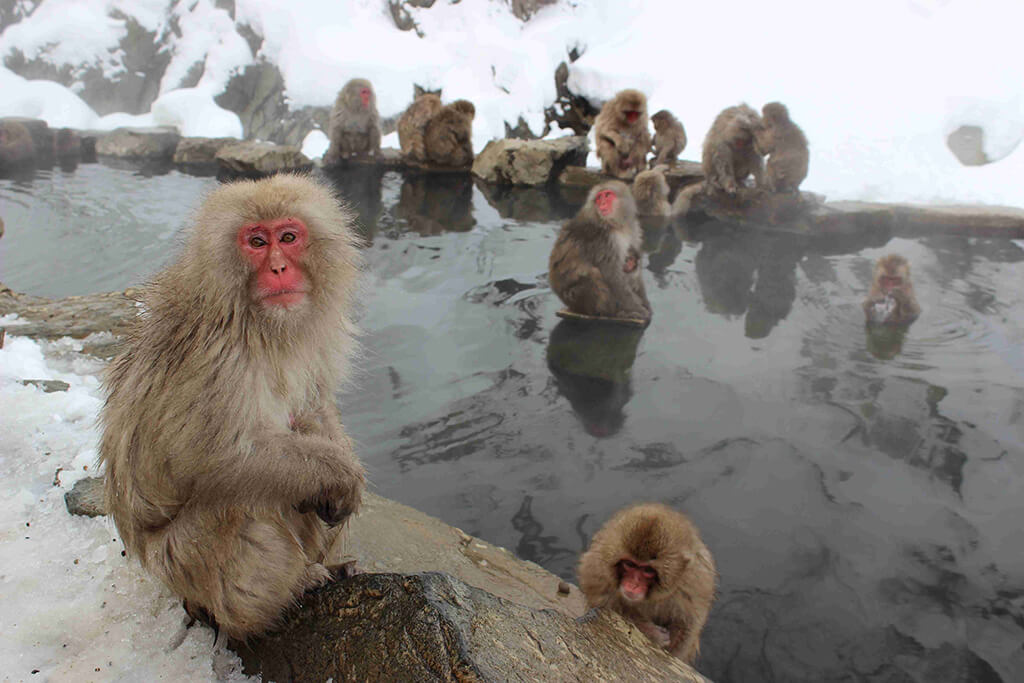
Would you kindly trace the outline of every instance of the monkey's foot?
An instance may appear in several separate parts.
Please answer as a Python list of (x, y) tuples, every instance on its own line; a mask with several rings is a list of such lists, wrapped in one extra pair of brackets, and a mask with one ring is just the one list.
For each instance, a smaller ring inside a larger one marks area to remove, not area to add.
[(641, 622), (635, 622), (638, 629), (648, 637), (652, 642), (660, 647), (667, 648), (670, 643), (670, 635), (668, 630), (653, 623), (654, 622), (645, 621)]
[(197, 621), (216, 630), (218, 628), (216, 620), (210, 612), (202, 606), (183, 598), (182, 606), (187, 615), (187, 617), (190, 621), (185, 628), (191, 627)]

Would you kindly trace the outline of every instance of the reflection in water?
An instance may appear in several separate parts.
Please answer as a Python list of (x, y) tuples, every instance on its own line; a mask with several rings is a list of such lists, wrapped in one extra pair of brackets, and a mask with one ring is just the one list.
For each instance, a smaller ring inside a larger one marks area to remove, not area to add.
[(473, 182), (470, 174), (458, 173), (448, 173), (436, 175), (416, 174), (406, 175), (402, 184), (396, 212), (397, 217), (404, 220), (412, 230), (423, 236), (438, 235), (447, 232), (464, 232), (472, 229), (476, 223), (472, 211)]
[(875, 325), (865, 324), (866, 349), (875, 357), (881, 360), (888, 360), (894, 358), (901, 353), (908, 325)]
[(322, 171), (324, 176), (357, 213), (357, 223), (364, 238), (369, 241), (373, 240), (382, 208), (382, 183), (384, 172), (382, 168), (366, 165), (353, 164), (335, 166)]
[(625, 421), (624, 407), (631, 397), (630, 375), (643, 329), (608, 323), (596, 323), (560, 320), (551, 332), (547, 352), (548, 367), (556, 380), (559, 391), (567, 398), (588, 434), (599, 437), (609, 437), (619, 432)]
[[(581, 329), (555, 317), (559, 301), (541, 284), (559, 220), (571, 214), (547, 193), (508, 190), (485, 199), (459, 178), (408, 179), (389, 171), (383, 179), (355, 174), (335, 180), (374, 239), (365, 249), (372, 284), (360, 323), (366, 334), (358, 381), (339, 402), (376, 490), (515, 551), (572, 581), (584, 541), (616, 510), (636, 500), (659, 500), (684, 510), (697, 523), (721, 570), (719, 598), (706, 627), (698, 668), (719, 683), (762, 681), (862, 683), (1016, 681), (1024, 665), (1024, 567), (1020, 513), (1024, 475), (1024, 251), (1012, 241), (992, 239), (795, 236), (742, 230), (719, 223), (646, 227), (648, 294), (658, 315), (643, 335), (643, 355), (637, 363), (640, 330), (620, 328)], [(0, 282), (34, 294), (63, 295), (113, 289), (137, 283), (174, 251), (176, 231), (211, 181), (171, 173), (155, 177), (85, 163), (71, 174), (48, 170), (20, 181), (0, 180), (0, 202), (8, 232), (0, 242)], [(924, 313), (899, 340), (866, 337), (861, 307), (875, 258), (893, 250), (910, 259)]]

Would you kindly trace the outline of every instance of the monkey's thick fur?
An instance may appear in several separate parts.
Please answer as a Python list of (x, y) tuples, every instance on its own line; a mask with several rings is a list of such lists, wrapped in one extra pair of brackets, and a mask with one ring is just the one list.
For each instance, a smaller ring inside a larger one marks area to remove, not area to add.
[[(381, 134), (380, 119), (376, 106), (376, 98), (371, 82), (365, 79), (357, 78), (349, 81), (339, 92), (331, 112), (329, 122), (329, 135), (330, 145), (324, 156), (324, 164), (334, 164), (344, 158), (360, 155), (377, 155), (380, 151)], [(370, 94), (368, 107), (364, 107), (359, 92), (364, 88), (368, 89)]]
[[(564, 224), (557, 238), (549, 259), (549, 281), (552, 289), (572, 312), (585, 315), (650, 320), (651, 308), (645, 292), (640, 264), (642, 244), (642, 234), (636, 215), (636, 208), (628, 187), (620, 181), (608, 181), (592, 188), (584, 205), (574, 217)], [(595, 205), (596, 194), (604, 190), (613, 190), (617, 198), (616, 213), (607, 217), (601, 216)], [(624, 271), (628, 259), (632, 259), (632, 270)]]
[[(692, 665), (699, 652), (700, 635), (713, 603), (717, 573), (713, 559), (694, 525), (685, 515), (661, 504), (645, 503), (619, 510), (593, 537), (589, 548), (581, 557), (578, 569), (580, 585), (588, 606), (612, 609), (638, 624), (645, 633), (651, 626), (668, 632), (667, 650)], [(657, 570), (657, 578), (646, 598), (639, 603), (625, 601), (620, 594), (617, 564), (623, 559), (644, 563)]]
[[(320, 516), (336, 524), (359, 508), (365, 473), (339, 420), (333, 397), (346, 372), (354, 328), (349, 316), (361, 263), (351, 215), (329, 190), (305, 177), (281, 175), (264, 180), (235, 182), (212, 191), (197, 213), (180, 256), (145, 288), (141, 312), (121, 354), (106, 371), (100, 457), (105, 466), (105, 501), (128, 552), (194, 609), (204, 609), (230, 637), (241, 638), (265, 631), (300, 594), (329, 579), (326, 554), (341, 526), (328, 527)], [(303, 303), (292, 309), (259, 306), (250, 290), (250, 271), (237, 246), (240, 226), (279, 217), (296, 217), (307, 225), (309, 240), (302, 262), (309, 290)]]
[(763, 186), (763, 159), (754, 146), (754, 133), (763, 126), (760, 115), (745, 103), (725, 109), (719, 113), (705, 139), (702, 156), (702, 163), (707, 191), (719, 190), (735, 195), (748, 176), (753, 173), (757, 187)]

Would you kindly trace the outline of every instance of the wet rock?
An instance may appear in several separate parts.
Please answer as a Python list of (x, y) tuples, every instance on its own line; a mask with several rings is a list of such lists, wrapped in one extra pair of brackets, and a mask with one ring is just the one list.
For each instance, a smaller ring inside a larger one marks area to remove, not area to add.
[(98, 477), (91, 477), (77, 481), (70, 492), (65, 493), (65, 503), (69, 514), (92, 517), (102, 516), (106, 514), (104, 506), (103, 479)]
[(225, 146), (238, 142), (237, 138), (211, 138), (198, 137), (194, 138), (183, 138), (179, 140), (174, 153), (173, 160), (175, 164), (197, 169), (216, 169), (217, 165), (216, 154)]
[(278, 145), (272, 142), (254, 141), (236, 142), (221, 148), (215, 155), (216, 160), (223, 172), (230, 177), (240, 176), (247, 177), (257, 177), (283, 171), (307, 170), (312, 168), (312, 162), (297, 147), (288, 145)]
[[(562, 62), (556, 69), (554, 76), (556, 91), (556, 99), (552, 106), (545, 109), (545, 127), (544, 134), (554, 127), (564, 130), (572, 130), (575, 135), (586, 136), (593, 124), (594, 120), (600, 109), (585, 98), (574, 93), (568, 88), (569, 68), (567, 62)], [(570, 60), (574, 61), (579, 56), (574, 49), (570, 54)]]
[(70, 160), (79, 159), (82, 155), (82, 142), (80, 137), (77, 132), (70, 128), (61, 128), (56, 131), (54, 135), (54, 154), (57, 159), (62, 160)]
[(947, 146), (964, 166), (977, 166), (984, 165), (990, 162), (984, 150), (984, 130), (978, 126), (970, 125), (963, 125), (947, 136)]
[(306, 595), (277, 632), (237, 648), (249, 674), (261, 673), (264, 680), (291, 681), (358, 680), (461, 681), (560, 680), (706, 681), (690, 667), (655, 646), (618, 615), (607, 611), (593, 613), (581, 621), (550, 610), (537, 610), (507, 602), (443, 573), (365, 574)]
[(96, 151), (99, 156), (104, 156), (155, 161), (172, 159), (181, 136), (176, 129), (169, 127), (155, 127), (151, 128), (119, 128), (99, 138), (96, 144)]
[(36, 160), (36, 149), (33, 137), (23, 120), (11, 119), (0, 119), (0, 170), (8, 170), (30, 165)]
[(399, 169), (405, 166), (400, 150), (392, 148), (382, 148), (378, 154), (374, 156), (354, 156), (340, 159), (335, 163), (323, 167), (326, 169), (341, 169), (355, 167), (377, 166), (383, 169)]
[(26, 386), (35, 386), (42, 389), (46, 393), (65, 392), (69, 390), (70, 386), (68, 383), (57, 380), (33, 379), (25, 379), (20, 382)]
[(587, 138), (583, 136), (572, 136), (553, 140), (523, 140), (513, 139), (491, 140), (474, 162), (472, 171), (475, 176), (489, 183), (538, 186), (557, 179), (563, 167), (584, 163), (588, 150)]
[[(664, 174), (671, 191), (675, 192), (680, 189), (703, 181), (704, 175), (701, 164), (693, 161), (680, 160), (666, 169)], [(603, 174), (600, 169), (581, 166), (568, 166), (561, 173), (558, 180), (561, 185), (572, 187), (591, 187), (612, 178)]]

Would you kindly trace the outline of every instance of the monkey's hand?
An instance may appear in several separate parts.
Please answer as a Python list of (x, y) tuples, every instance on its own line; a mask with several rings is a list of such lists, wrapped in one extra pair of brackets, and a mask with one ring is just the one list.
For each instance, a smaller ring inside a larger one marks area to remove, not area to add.
[(319, 518), (332, 527), (341, 524), (359, 509), (361, 501), (362, 481), (357, 486), (353, 486), (346, 492), (340, 496), (333, 492), (326, 490), (318, 497), (300, 503), (297, 507), (298, 511), (302, 513), (315, 512)]
[(668, 630), (649, 621), (636, 621), (637, 628), (649, 638), (656, 645), (663, 648), (667, 648), (670, 643), (670, 635)]

